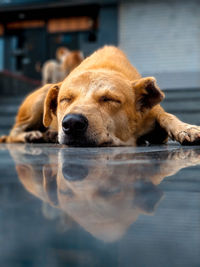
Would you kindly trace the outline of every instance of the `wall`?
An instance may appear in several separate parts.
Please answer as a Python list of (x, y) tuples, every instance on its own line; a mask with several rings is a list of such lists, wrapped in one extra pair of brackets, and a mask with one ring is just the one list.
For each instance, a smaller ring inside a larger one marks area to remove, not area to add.
[(123, 1), (120, 6), (119, 11), (119, 45), (127, 54), (132, 63), (137, 67), (142, 74), (149, 75), (156, 75), (164, 87), (187, 87), (189, 86), (196, 87), (200, 86), (200, 18), (199, 14), (200, 6), (200, 2), (195, 0), (187, 1), (181, 1), (177, 0), (171, 1), (164, 1), (143, 0), (139, 1)]

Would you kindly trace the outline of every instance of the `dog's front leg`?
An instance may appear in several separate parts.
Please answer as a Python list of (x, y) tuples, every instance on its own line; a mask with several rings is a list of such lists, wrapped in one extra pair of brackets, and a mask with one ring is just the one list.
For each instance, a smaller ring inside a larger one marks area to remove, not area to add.
[(39, 130), (24, 132), (26, 131), (19, 131), (16, 128), (11, 131), (10, 135), (6, 136), (1, 136), (0, 139), (0, 143), (57, 143), (57, 132), (55, 131), (48, 130), (44, 132), (37, 131)]
[(185, 123), (181, 121), (175, 116), (171, 114), (167, 113), (166, 113), (160, 106), (156, 108), (156, 113), (155, 111), (156, 117), (155, 115), (156, 119), (162, 128), (164, 128), (167, 132), (170, 138), (177, 141), (183, 145), (200, 145), (200, 126), (192, 125)]
[(18, 130), (20, 129), (14, 128), (10, 133), (8, 136), (1, 136), (0, 139), (0, 143), (38, 143), (43, 142), (44, 138), (43, 133), (39, 131), (31, 131), (27, 132)]

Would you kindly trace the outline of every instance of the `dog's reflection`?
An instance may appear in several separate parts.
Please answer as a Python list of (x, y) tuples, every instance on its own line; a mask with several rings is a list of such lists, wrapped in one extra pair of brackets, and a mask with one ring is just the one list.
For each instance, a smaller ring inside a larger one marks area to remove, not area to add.
[(8, 146), (16, 165), (16, 169), (20, 180), (24, 186), (29, 192), (42, 200), (59, 209), (69, 216), (87, 231), (97, 238), (109, 242), (117, 240), (121, 237), (132, 223), (135, 222), (140, 214), (152, 214), (164, 194), (157, 185), (167, 176), (173, 175), (179, 170), (185, 167), (200, 164), (200, 150), (185, 149), (167, 150), (167, 149), (160, 152), (143, 152), (131, 149), (132, 153), (128, 148), (74, 149), (43, 149), (24, 145), (14, 146)]

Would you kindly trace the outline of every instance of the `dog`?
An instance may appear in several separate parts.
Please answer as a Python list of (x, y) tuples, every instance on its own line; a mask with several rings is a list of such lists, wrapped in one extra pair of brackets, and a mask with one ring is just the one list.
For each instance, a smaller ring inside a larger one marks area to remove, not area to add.
[(49, 60), (43, 65), (42, 70), (42, 81), (43, 85), (47, 83), (56, 83), (61, 81), (76, 67), (82, 62), (83, 58), (83, 53), (80, 51), (71, 51), (67, 49), (61, 48), (63, 49), (56, 52), (58, 61), (56, 60)]
[(164, 111), (160, 104), (164, 97), (164, 93), (159, 88), (154, 77), (147, 77), (143, 78), (133, 66), (129, 62), (124, 53), (119, 49), (113, 46), (106, 46), (95, 52), (87, 58), (66, 77), (63, 82), (45, 85), (41, 88), (30, 94), (24, 101), (19, 109), (14, 126), (9, 135), (1, 137), (0, 142), (5, 142), (9, 143), (14, 142), (58, 142), (65, 145), (70, 146), (134, 146), (147, 143), (154, 144), (165, 144), (169, 137), (183, 145), (200, 145), (200, 127), (182, 122), (175, 116)]
[[(47, 80), (50, 79), (51, 79), (51, 75), (55, 65), (56, 67), (60, 64), (58, 63), (62, 63), (65, 58), (70, 52), (70, 50), (66, 47), (58, 47), (56, 51), (56, 59), (54, 60), (55, 59), (48, 60), (48, 61), (44, 63), (43, 68), (42, 70), (41, 63), (39, 62), (36, 63), (35, 68), (37, 72), (42, 72), (42, 82), (43, 84), (47, 83)], [(48, 72), (50, 73), (48, 76)], [(44, 66), (45, 66), (47, 67), (44, 68)]]
[(93, 236), (105, 242), (112, 242), (120, 239), (126, 232), (129, 227), (137, 220), (140, 215), (153, 215), (162, 199), (164, 198), (164, 193), (158, 185), (166, 178), (164, 177), (173, 175), (183, 168), (193, 166), (200, 164), (200, 151), (198, 150), (177, 148), (172, 150), (164, 150), (159, 153), (159, 160), (155, 161), (151, 153), (138, 152), (133, 151), (132, 154), (126, 147), (116, 148), (107, 148), (107, 150), (88, 150), (83, 153), (79, 153), (77, 161), (77, 153), (71, 150), (53, 148), (46, 151), (38, 146), (33, 146), (19, 145), (13, 146), (7, 143), (7, 147), (14, 161), (19, 180), (28, 192), (43, 201), (43, 210), (45, 218), (51, 218), (56, 216), (60, 210), (60, 218), (66, 217), (64, 228), (67, 228), (68, 224), (73, 225), (77, 223)]
[(56, 58), (58, 62), (63, 62), (64, 59), (66, 55), (67, 55), (71, 52), (70, 51), (67, 47), (58, 47), (56, 50)]

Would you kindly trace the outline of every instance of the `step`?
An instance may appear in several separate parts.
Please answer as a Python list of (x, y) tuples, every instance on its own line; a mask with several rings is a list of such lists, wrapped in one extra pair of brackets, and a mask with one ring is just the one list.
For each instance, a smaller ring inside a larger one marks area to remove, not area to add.
[(170, 89), (172, 90), (163, 90), (164, 94), (165, 92), (165, 97), (166, 101), (168, 99), (172, 100), (177, 99), (195, 99), (200, 98), (200, 89), (187, 89), (189, 90), (184, 89), (174, 90)]
[(9, 134), (11, 128), (6, 128), (4, 129), (0, 128), (0, 136), (7, 135)]
[(167, 101), (163, 101), (161, 104), (161, 105), (166, 111), (170, 112), (171, 110), (179, 112), (184, 112), (182, 113), (189, 112), (200, 112), (200, 101), (193, 101), (189, 100), (181, 101), (178, 100), (173, 102)]
[(8, 115), (12, 116), (16, 116), (17, 112), (19, 108), (19, 106), (17, 105), (13, 105), (1, 106), (0, 104), (0, 116)]
[(191, 124), (200, 125), (200, 113), (188, 114), (189, 113), (184, 114), (180, 113), (172, 112), (171, 113), (176, 116), (181, 120), (184, 122)]
[(2, 105), (11, 104), (17, 104), (17, 105), (21, 103), (24, 98), (25, 97), (19, 96), (21, 97), (11, 96), (1, 96), (0, 100), (0, 104)]

